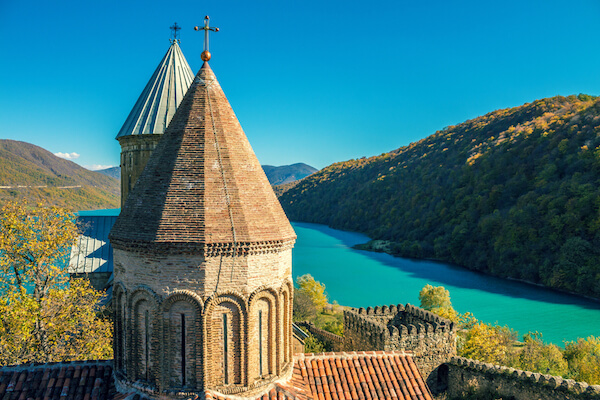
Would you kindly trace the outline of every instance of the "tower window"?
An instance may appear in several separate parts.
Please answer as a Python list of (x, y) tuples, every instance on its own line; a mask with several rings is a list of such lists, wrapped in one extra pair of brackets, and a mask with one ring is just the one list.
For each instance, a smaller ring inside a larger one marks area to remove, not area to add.
[(146, 380), (149, 381), (149, 355), (150, 351), (149, 346), (150, 341), (149, 328), (150, 327), (149, 320), (149, 312), (147, 309), (145, 312), (145, 330), (145, 365), (145, 372)]
[(224, 384), (229, 384), (228, 373), (228, 328), (227, 315), (225, 312), (223, 315), (223, 358), (224, 380)]
[(262, 340), (263, 342), (262, 323), (262, 310), (258, 310), (258, 324), (259, 346), (259, 374), (262, 378), (263, 370), (263, 345)]
[(181, 364), (182, 382), (182, 386), (186, 386), (186, 327), (185, 314), (181, 314)]

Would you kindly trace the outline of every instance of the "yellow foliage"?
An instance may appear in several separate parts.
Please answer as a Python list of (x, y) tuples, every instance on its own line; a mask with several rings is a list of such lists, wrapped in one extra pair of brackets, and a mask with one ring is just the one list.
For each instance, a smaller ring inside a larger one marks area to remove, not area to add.
[(68, 280), (66, 269), (72, 246), (78, 234), (75, 223), (75, 215), (56, 207), (29, 208), (26, 203), (6, 203), (0, 211), (0, 365), (16, 364), (30, 362), (48, 362), (89, 359), (108, 358), (112, 356), (112, 331), (110, 322), (100, 317), (100, 310), (97, 306), (103, 294), (92, 288), (87, 280)]
[(459, 349), (459, 354), (464, 357), (471, 358), (485, 362), (503, 365), (507, 365), (509, 360), (513, 357), (513, 343), (516, 338), (516, 334), (507, 327), (494, 326), (481, 322), (477, 322), (467, 333)]
[(0, 212), (0, 284), (0, 289), (7, 290), (14, 287), (28, 291), (32, 291), (37, 300), (43, 298), (47, 293), (50, 286), (65, 278), (64, 266), (71, 252), (71, 248), (78, 234), (75, 223), (75, 216), (64, 209), (56, 207), (44, 207), (39, 203), (37, 207), (29, 208), (27, 202), (9, 202), (3, 206)]
[(565, 347), (564, 356), (569, 365), (569, 377), (579, 381), (584, 381), (589, 384), (596, 385), (600, 384), (600, 337), (591, 336), (586, 339), (579, 338), (577, 341), (566, 343)]
[(428, 284), (423, 287), (419, 293), (420, 306), (424, 309), (456, 322), (458, 318), (458, 314), (454, 309), (451, 304), (449, 291), (442, 286), (433, 287), (432, 285)]
[(322, 310), (326, 306), (328, 302), (327, 297), (325, 293), (325, 285), (317, 281), (309, 274), (306, 274), (297, 278), (296, 282), (299, 288), (298, 291), (306, 294), (310, 298), (317, 309)]

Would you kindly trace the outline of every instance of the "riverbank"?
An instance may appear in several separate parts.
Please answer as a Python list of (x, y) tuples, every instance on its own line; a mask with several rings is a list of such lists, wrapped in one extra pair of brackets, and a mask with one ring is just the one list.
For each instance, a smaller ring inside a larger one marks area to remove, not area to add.
[[(384, 253), (395, 257), (407, 259), (448, 263), (449, 261), (432, 258), (416, 258), (403, 255), (393, 250), (394, 248), (398, 248), (398, 244), (396, 242), (377, 239), (372, 239), (365, 243), (357, 244), (353, 245), (352, 248), (358, 250), (369, 251), (379, 253)], [(557, 288), (545, 286), (545, 285), (531, 281), (510, 277), (502, 277), (494, 275), (481, 271), (475, 271), (475, 272), (501, 279), (528, 284), (541, 288), (557, 292), (558, 293), (571, 295), (596, 302), (600, 304), (600, 298), (583, 295), (579, 293), (564, 290)], [(464, 266), (453, 264), (466, 270), (474, 271)]]

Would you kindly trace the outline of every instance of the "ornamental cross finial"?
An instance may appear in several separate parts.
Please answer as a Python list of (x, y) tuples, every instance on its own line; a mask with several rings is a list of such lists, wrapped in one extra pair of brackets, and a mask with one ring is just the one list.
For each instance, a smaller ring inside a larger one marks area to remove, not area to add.
[(171, 38), (171, 42), (175, 42), (175, 41), (179, 42), (178, 37), (177, 39), (178, 33), (178, 31), (182, 29), (181, 28), (176, 22), (170, 28), (172, 32), (173, 38), (172, 40)]
[(204, 30), (204, 50), (201, 54), (201, 59), (204, 61), (209, 61), (211, 57), (209, 50), (209, 31), (219, 32), (219, 28), (209, 27), (209, 16), (205, 16), (204, 21), (204, 27), (197, 26), (194, 28), (196, 31), (200, 30)]

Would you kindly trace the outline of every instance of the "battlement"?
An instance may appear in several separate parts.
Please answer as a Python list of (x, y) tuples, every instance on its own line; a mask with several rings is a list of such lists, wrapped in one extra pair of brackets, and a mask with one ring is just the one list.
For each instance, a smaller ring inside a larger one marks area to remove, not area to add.
[(475, 360), (455, 356), (451, 358), (447, 364), (448, 370), (448, 392), (452, 397), (474, 390), (482, 392), (492, 392), (499, 396), (512, 397), (516, 399), (529, 399), (531, 393), (536, 393), (538, 397), (551, 400), (564, 398), (594, 400), (600, 399), (600, 385), (589, 385), (584, 382), (578, 382), (560, 377), (530, 372), (502, 366), (485, 363)]
[(426, 335), (451, 332), (455, 330), (455, 324), (451, 321), (418, 307), (408, 304), (405, 306), (400, 304), (371, 308), (349, 308), (344, 311), (345, 330), (349, 328), (370, 336), (381, 336), (381, 340), (389, 340), (400, 336), (415, 335)]
[(455, 330), (455, 324), (450, 320), (442, 317), (429, 311), (415, 306), (410, 304), (407, 304), (404, 311), (407, 316), (411, 316), (416, 319), (426, 322), (438, 327), (443, 327), (444, 330)]
[(437, 367), (446, 362), (456, 353), (456, 328), (454, 322), (410, 304), (399, 304), (395, 305), (363, 308), (348, 308), (344, 310), (344, 333), (347, 350), (371, 351), (375, 350), (396, 351), (404, 350), (413, 352), (415, 362), (431, 387), (437, 378)]

